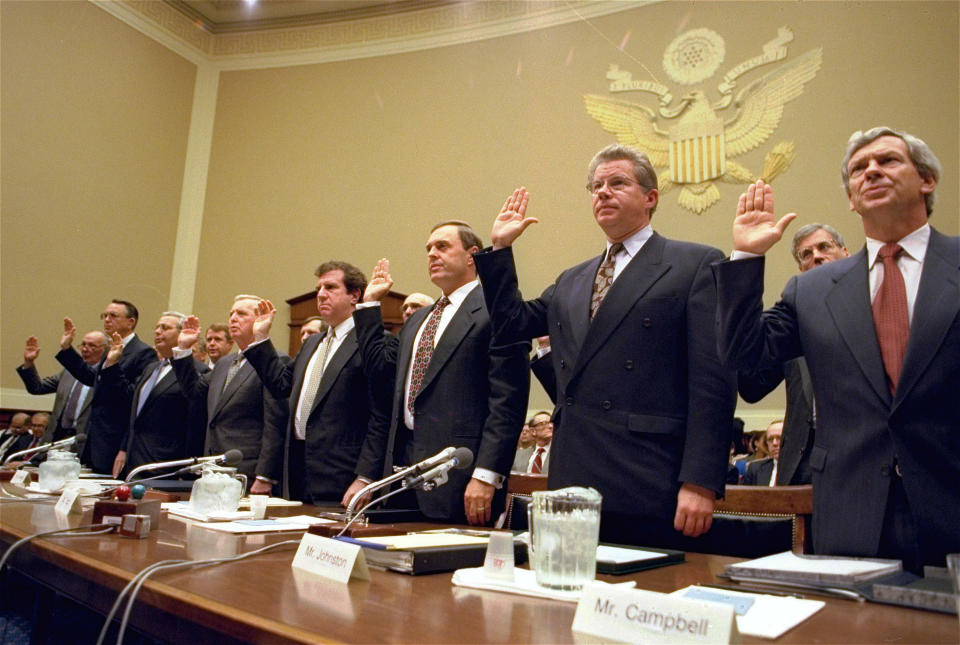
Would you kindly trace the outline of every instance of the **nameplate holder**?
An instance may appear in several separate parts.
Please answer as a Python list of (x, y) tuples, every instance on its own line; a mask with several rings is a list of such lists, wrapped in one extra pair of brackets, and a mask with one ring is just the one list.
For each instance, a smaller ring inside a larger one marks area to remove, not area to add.
[(740, 643), (740, 636), (736, 627), (734, 607), (721, 604), (685, 599), (650, 591), (635, 589), (622, 589), (615, 586), (588, 584), (584, 589), (578, 604), (572, 627), (577, 642), (631, 643), (648, 644), (717, 644)]
[(370, 575), (362, 548), (358, 545), (306, 533), (302, 539), (292, 563), (292, 568), (318, 575), (337, 582), (346, 583), (352, 578), (362, 580), (370, 580)]
[(25, 470), (17, 470), (13, 475), (10, 481), (12, 484), (24, 487), (26, 487), (28, 482), (30, 481), (30, 473)]
[(55, 513), (60, 516), (66, 516), (72, 513), (81, 513), (82, 511), (79, 495), (79, 489), (75, 488), (68, 488), (62, 493), (55, 506)]

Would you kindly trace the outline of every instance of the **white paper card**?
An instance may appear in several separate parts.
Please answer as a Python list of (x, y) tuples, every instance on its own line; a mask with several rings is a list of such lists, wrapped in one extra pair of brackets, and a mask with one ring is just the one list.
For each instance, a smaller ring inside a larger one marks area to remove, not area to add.
[(663, 553), (647, 551), (640, 549), (615, 547), (604, 545), (599, 545), (597, 549), (597, 560), (617, 564), (665, 557)]
[(25, 487), (24, 484), (29, 478), (29, 472), (24, 470), (17, 470), (14, 474), (11, 479), (12, 484), (21, 486)]
[(71, 513), (81, 513), (82, 511), (79, 499), (79, 490), (75, 488), (68, 488), (62, 493), (55, 506), (55, 513), (61, 516), (65, 516)]
[(817, 612), (826, 605), (823, 601), (726, 590), (719, 590), (694, 586), (674, 591), (673, 596), (685, 596), (696, 590), (703, 590), (715, 595), (727, 597), (727, 602), (735, 598), (748, 598), (753, 601), (746, 613), (736, 617), (738, 631), (743, 634), (772, 639), (779, 637)]
[(685, 599), (650, 591), (589, 584), (584, 587), (571, 628), (580, 641), (653, 644), (727, 643), (740, 642), (734, 619), (733, 606)]
[(370, 580), (369, 572), (361, 546), (308, 533), (303, 536), (292, 564), (293, 568), (319, 575), (344, 584), (352, 578)]

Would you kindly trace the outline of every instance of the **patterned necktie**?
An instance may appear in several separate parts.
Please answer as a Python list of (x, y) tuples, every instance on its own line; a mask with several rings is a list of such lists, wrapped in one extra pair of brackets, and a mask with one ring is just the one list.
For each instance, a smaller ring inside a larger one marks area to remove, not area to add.
[(531, 473), (536, 474), (541, 474), (543, 465), (542, 460), (543, 453), (545, 452), (544, 448), (538, 448), (531, 466)]
[(240, 368), (244, 358), (242, 354), (238, 353), (229, 365), (221, 393), (226, 390), (227, 386), (236, 375)]
[(408, 393), (408, 409), (411, 415), (414, 411), (414, 400), (421, 388), (426, 371), (432, 357), (434, 349), (434, 340), (443, 310), (450, 302), (445, 294), (439, 299), (424, 326), (415, 354), (412, 372), (410, 378)]
[(592, 320), (595, 316), (601, 303), (606, 296), (613, 282), (616, 255), (625, 247), (620, 243), (614, 243), (609, 249), (605, 259), (601, 264), (595, 278), (594, 287), (590, 307), (590, 319)]
[(296, 412), (295, 427), (297, 438), (305, 438), (307, 422), (313, 407), (323, 373), (328, 353), (332, 344), (334, 335), (332, 329), (325, 335), (317, 351), (318, 357), (308, 380), (302, 387), (300, 399)]
[(883, 261), (884, 274), (882, 283), (872, 305), (875, 328), (885, 370), (888, 378), (891, 394), (895, 393), (907, 347), (909, 336), (909, 317), (904, 279), (897, 263), (897, 258), (903, 251), (902, 247), (895, 243), (887, 243), (879, 250), (879, 258)]
[(143, 387), (140, 392), (137, 409), (137, 415), (138, 417), (150, 394), (159, 380), (159, 376), (164, 367), (168, 364), (167, 359), (162, 359)]

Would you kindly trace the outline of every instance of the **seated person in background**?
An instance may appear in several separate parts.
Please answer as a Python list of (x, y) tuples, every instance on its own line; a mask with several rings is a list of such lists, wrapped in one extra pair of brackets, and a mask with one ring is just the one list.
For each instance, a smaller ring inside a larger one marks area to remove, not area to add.
[(543, 410), (534, 415), (530, 426), (536, 442), (536, 447), (531, 456), (527, 468), (527, 473), (547, 475), (549, 471), (549, 462), (554, 426), (550, 413)]
[[(49, 414), (45, 412), (38, 412), (30, 417), (30, 424), (23, 426), (24, 430), (10, 446), (3, 457), (4, 459), (9, 456), (17, 452), (37, 447), (41, 444), (41, 438), (46, 430), (49, 419)], [(7, 465), (14, 467), (26, 461), (26, 459), (19, 459), (16, 461), (12, 461)]]
[(782, 420), (778, 420), (771, 423), (768, 427), (762, 441), (766, 447), (769, 457), (752, 461), (748, 464), (742, 481), (743, 485), (775, 486), (779, 460), (781, 440), (784, 424)]
[(305, 320), (300, 329), (300, 340), (302, 345), (310, 336), (326, 331), (326, 325), (320, 317), (321, 316), (311, 316)]
[(532, 418), (523, 425), (517, 446), (517, 449), (511, 471), (524, 473), (533, 454), (535, 445), (534, 435), (531, 426), (533, 420)]
[(4, 460), (7, 454), (13, 452), (10, 449), (18, 440), (21, 436), (29, 431), (30, 414), (23, 412), (18, 412), (13, 415), (9, 426), (0, 436), (0, 460)]
[(405, 322), (413, 313), (419, 309), (432, 306), (435, 302), (433, 298), (423, 293), (414, 292), (406, 297), (402, 305), (402, 321)]

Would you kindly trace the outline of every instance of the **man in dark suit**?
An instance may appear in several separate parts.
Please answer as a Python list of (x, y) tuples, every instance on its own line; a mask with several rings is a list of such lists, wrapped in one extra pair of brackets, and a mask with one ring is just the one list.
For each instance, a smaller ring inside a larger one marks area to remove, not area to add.
[[(273, 482), (255, 478), (258, 474), (274, 470), (267, 462), (268, 455), (278, 454), (279, 450), (267, 444), (283, 436), (286, 425), (286, 405), (271, 395), (242, 353), (253, 340), (253, 324), (256, 318), (256, 308), (262, 297), (239, 294), (235, 299), (229, 314), (229, 330), (215, 330), (222, 334), (229, 332), (229, 336), (239, 349), (239, 353), (219, 357), (212, 371), (201, 375), (195, 369), (191, 359), (191, 346), (199, 340), (200, 324), (196, 316), (187, 316), (178, 339), (178, 347), (174, 349), (173, 369), (184, 396), (196, 398), (206, 409), (206, 430), (203, 451), (205, 455), (219, 455), (231, 449), (241, 450), (243, 458), (236, 468), (246, 476), (254, 494), (271, 494)], [(214, 326), (207, 330), (208, 339)]]
[[(34, 364), (40, 352), (39, 341), (34, 335), (26, 340), (23, 364), (17, 368), (17, 372), (29, 393), (36, 395), (56, 393), (50, 421), (40, 443), (49, 443), (73, 436), (78, 433), (85, 434), (85, 428), (89, 415), (92, 399), (90, 395), (92, 388), (81, 383), (65, 370), (61, 370), (58, 374), (41, 379)], [(92, 367), (98, 365), (108, 345), (107, 336), (102, 332), (95, 330), (84, 335), (80, 345), (80, 353), (84, 362)], [(78, 453), (82, 452), (83, 446), (75, 446), (74, 450)]]
[(358, 457), (369, 428), (383, 418), (384, 413), (369, 394), (357, 341), (352, 314), (366, 287), (365, 277), (355, 266), (339, 261), (329, 261), (317, 267), (317, 307), (319, 315), (328, 326), (327, 331), (308, 336), (293, 361), (287, 363), (277, 353), (268, 337), (276, 310), (267, 299), (258, 304), (258, 316), (253, 327), (254, 341), (243, 353), (274, 397), (288, 401), (288, 420), (285, 433), (263, 446), (269, 453), (261, 463), (269, 464), (270, 472), (257, 472), (258, 476), (282, 481), (283, 496), (311, 503), (334, 504), (341, 502), (353, 479)]
[(18, 412), (12, 416), (9, 427), (0, 433), (0, 464), (5, 459), (6, 455), (12, 453), (11, 448), (19, 439), (22, 434), (29, 432), (30, 426), (30, 415), (24, 412)]
[[(113, 466), (113, 477), (124, 476), (134, 469), (145, 464), (186, 458), (200, 455), (203, 442), (203, 406), (184, 398), (170, 363), (185, 316), (178, 312), (163, 312), (154, 329), (155, 361), (147, 365), (138, 381), (129, 381), (118, 361), (122, 358), (123, 346), (119, 333), (113, 333), (110, 347), (100, 375), (101, 387), (118, 400), (123, 399), (128, 402), (128, 428)], [(205, 373), (208, 369), (204, 364), (194, 361), (195, 369)]]
[[(783, 431), (783, 442), (777, 467), (777, 485), (811, 484), (812, 480), (809, 461), (815, 438), (815, 409), (809, 372), (804, 357), (799, 357), (772, 368), (755, 372), (739, 372), (738, 377), (738, 390), (744, 400), (751, 403), (757, 402), (778, 386), (781, 381), (786, 381), (786, 407)], [(793, 237), (792, 254), (802, 273), (829, 262), (849, 256), (841, 234), (834, 228), (826, 224), (812, 223), (800, 228)]]
[[(61, 350), (55, 357), (78, 381), (93, 388), (90, 416), (87, 422), (87, 441), (80, 457), (81, 463), (90, 466), (97, 473), (111, 473), (118, 453), (122, 449), (129, 422), (129, 399), (101, 391), (98, 375), (102, 365), (92, 366), (87, 364), (71, 346), (77, 329), (70, 318), (64, 318), (64, 335), (60, 342)], [(101, 315), (104, 331), (110, 340), (116, 332), (122, 340), (123, 348), (118, 364), (126, 381), (136, 383), (147, 364), (157, 359), (153, 349), (137, 337), (134, 331), (139, 317), (138, 309), (131, 303), (123, 300), (112, 300)]]
[(755, 460), (747, 464), (746, 471), (741, 483), (745, 485), (766, 486), (774, 486), (779, 478), (779, 471), (781, 464), (781, 441), (784, 431), (784, 420), (777, 420), (769, 425), (762, 439), (765, 445), (769, 456), (764, 458)]
[(549, 488), (577, 485), (592, 486), (603, 495), (601, 539), (647, 545), (686, 546), (689, 538), (703, 535), (711, 525), (715, 499), (723, 495), (735, 397), (734, 374), (722, 369), (716, 356), (713, 315), (716, 296), (708, 265), (722, 257), (721, 252), (703, 245), (669, 240), (653, 232), (649, 222), (658, 200), (657, 177), (647, 157), (631, 147), (612, 145), (597, 153), (587, 171), (594, 217), (608, 240), (603, 254), (565, 271), (536, 300), (522, 301), (510, 246), (528, 225), (538, 220), (525, 216), (529, 194), (521, 187), (505, 203), (493, 226), (493, 248), (475, 256), (487, 303), (495, 329), (496, 342), (505, 343), (549, 334), (556, 381), (557, 411), (549, 478)]
[[(431, 491), (416, 491), (417, 506), (428, 518), (458, 523), (487, 524), (505, 509), (506, 478), (509, 474), (523, 422), (529, 390), (528, 342), (521, 342), (503, 346), (492, 345), (490, 323), (477, 278), (472, 254), (483, 245), (474, 231), (463, 221), (445, 221), (432, 229), (426, 245), (430, 279), (443, 293), (435, 305), (415, 311), (400, 330), (397, 351), (387, 352), (376, 342), (382, 322), (379, 306), (362, 307), (354, 314), (366, 364), (376, 365), (370, 372), (382, 372), (380, 379), (393, 386), (391, 423), (370, 436), (358, 466), (358, 479), (349, 492), (357, 492), (366, 479), (377, 479), (390, 472), (393, 465), (412, 465), (449, 447), (466, 447), (475, 454), (472, 468), (450, 471), (448, 483)], [(375, 306), (392, 284), (387, 260), (379, 261), (365, 300)]]
[[(18, 452), (40, 446), (41, 438), (46, 430), (49, 420), (49, 415), (43, 411), (27, 417), (27, 422), (21, 426), (10, 428), (14, 431), (12, 441), (7, 443), (2, 455), (3, 460)], [(23, 463), (23, 457), (15, 461), (10, 461), (11, 466)], [(25, 459), (30, 459), (28, 454)]]
[(806, 358), (817, 403), (817, 438), (811, 456), (814, 491), (814, 548), (818, 554), (896, 558), (909, 570), (920, 571), (923, 564), (943, 565), (945, 554), (960, 551), (960, 526), (955, 519), (960, 503), (960, 445), (956, 426), (960, 415), (960, 240), (940, 234), (928, 224), (941, 165), (927, 145), (918, 138), (885, 127), (852, 135), (841, 167), (851, 209), (860, 215), (868, 243), (859, 253), (791, 278), (776, 306), (762, 313), (763, 267), (763, 255), (782, 235), (795, 213), (774, 219), (772, 188), (758, 181), (740, 199), (733, 228), (734, 252), (730, 261), (717, 264), (719, 347), (723, 361), (739, 369), (762, 369), (802, 355)]

